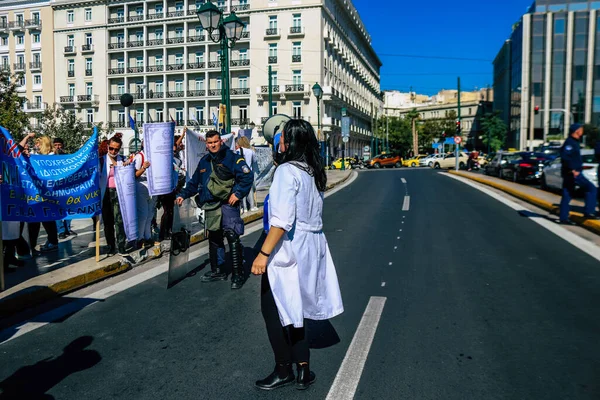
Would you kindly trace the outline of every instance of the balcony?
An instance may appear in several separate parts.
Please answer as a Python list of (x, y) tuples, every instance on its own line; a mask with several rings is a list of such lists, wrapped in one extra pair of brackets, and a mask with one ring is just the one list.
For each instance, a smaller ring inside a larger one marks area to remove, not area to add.
[(74, 96), (60, 96), (59, 101), (60, 99), (60, 103), (73, 103), (74, 101)]
[(164, 39), (152, 39), (147, 41), (147, 46), (158, 46), (163, 45), (164, 41)]
[(188, 63), (187, 69), (201, 69), (205, 68), (205, 62), (198, 62), (194, 63)]
[(20, 21), (15, 21), (9, 22), (9, 29), (12, 30), (17, 31), (24, 30), (25, 24), (26, 23), (22, 20)]
[(116, 122), (111, 121), (109, 122), (109, 126), (111, 126), (115, 128), (128, 128), (129, 126), (128, 122), (123, 121), (125, 120), (121, 120)]
[(123, 42), (118, 42), (114, 43), (110, 43), (108, 44), (108, 48), (109, 50), (118, 49), (122, 49), (125, 47), (125, 43)]
[(292, 55), (292, 62), (301, 62), (302, 57), (300, 56), (302, 55)]
[(187, 96), (190, 97), (201, 97), (205, 96), (206, 91), (204, 90), (190, 90), (187, 92)]
[(191, 35), (193, 36), (188, 36), (187, 41), (188, 43), (197, 42), (201, 42), (205, 40), (205, 36), (203, 35)]
[(147, 94), (147, 98), (150, 99), (160, 99), (164, 98), (165, 94), (161, 91), (157, 92), (150, 90), (149, 90)]
[(69, 70), (68, 73), (68, 77), (71, 78), (75, 77), (75, 71), (73, 70)]
[(273, 38), (280, 37), (280, 30), (277, 28), (267, 28), (265, 32), (265, 37), (269, 38)]
[(92, 53), (94, 52), (94, 48), (93, 44), (84, 44), (86, 45), (82, 45), (81, 50), (82, 53)]
[(208, 68), (220, 68), (221, 66), (221, 62), (219, 61), (209, 61), (208, 64)]
[(0, 31), (6, 32), (9, 28), (9, 23), (0, 23)]
[(13, 70), (14, 68), (15, 72), (20, 71), (24, 72), (26, 69), (26, 64), (24, 63), (14, 63), (13, 66)]
[(121, 94), (109, 94), (108, 96), (108, 100), (111, 101), (119, 101), (121, 96)]
[(160, 19), (164, 18), (164, 13), (162, 12), (156, 12), (152, 13), (148, 13), (147, 15), (147, 19), (149, 20), (153, 20)]
[(132, 67), (128, 67), (127, 69), (127, 73), (140, 73), (144, 72), (144, 67), (142, 66), (136, 66)]
[(108, 24), (124, 23), (125, 21), (125, 17), (123, 16), (119, 16), (117, 17), (113, 17), (108, 19)]
[(8, 64), (2, 64), (4, 65), (0, 65), (0, 71), (10, 72), (11, 68), (10, 70), (10, 65)]
[(64, 54), (76, 54), (76, 47), (74, 46), (65, 46), (64, 49)]
[(285, 85), (285, 92), (289, 93), (290, 92), (304, 92), (304, 89), (305, 85), (303, 84), (293, 84), (291, 85)]
[(23, 110), (27, 112), (38, 112), (46, 110), (48, 106), (48, 104), (44, 102), (25, 102), (23, 106)]
[(147, 72), (161, 72), (164, 70), (164, 66), (162, 65), (155, 65), (151, 66), (148, 66), (147, 68)]
[(233, 67), (237, 67), (250, 66), (250, 60), (248, 59), (240, 59), (238, 60), (231, 60), (230, 62), (230, 66)]
[(167, 13), (167, 18), (180, 17), (184, 17), (186, 13), (182, 10), (177, 10), (179, 11), (172, 11)]
[(234, 126), (238, 126), (247, 125), (250, 123), (250, 119), (246, 118), (241, 118), (243, 119), (232, 119), (231, 121), (231, 125)]
[(143, 47), (144, 45), (144, 40), (139, 40), (135, 41), (129, 41), (127, 42), (127, 46), (128, 48)]
[(243, 31), (245, 32), (242, 32), (241, 39), (239, 40), (249, 39), (250, 35), (251, 34), (247, 31)]
[(93, 70), (91, 69), (86, 69), (85, 72), (85, 76), (92, 76), (93, 72)]
[(303, 36), (304, 34), (304, 30), (302, 27), (298, 26), (292, 26), (291, 28), (290, 26), (289, 36)]
[(208, 92), (208, 96), (221, 96), (222, 89), (209, 89)]
[[(261, 86), (261, 93), (268, 93), (269, 86), (268, 85), (265, 85)], [(279, 85), (272, 85), (272, 92), (275, 93), (279, 92), (280, 89)]]
[(40, 19), (38, 18), (36, 19), (30, 19), (25, 21), (25, 24), (27, 28), (32, 29), (41, 29), (42, 25), (42, 23)]
[(127, 18), (128, 22), (137, 22), (145, 20), (143, 15), (132, 15), (134, 16), (130, 16)]
[(263, 124), (271, 117), (261, 117), (261, 124)]
[(249, 95), (250, 93), (250, 89), (248, 88), (232, 88), (231, 90), (230, 88), (230, 93), (232, 96)]
[(244, 11), (248, 11), (250, 9), (250, 5), (248, 4), (235, 4), (231, 6), (231, 11), (236, 12)]
[(35, 71), (41, 71), (42, 69), (42, 63), (38, 61), (39, 62), (31, 62), (29, 63), (30, 69), (32, 72)]
[(168, 91), (167, 94), (167, 98), (181, 98), (185, 97), (185, 92), (183, 91)]
[(185, 41), (186, 40), (182, 37), (176, 37), (174, 38), (167, 38), (166, 44), (183, 44)]
[(174, 64), (168, 64), (167, 67), (167, 71), (183, 71), (184, 69), (184, 64), (182, 63), (178, 63)]
[(80, 103), (92, 103), (90, 104), (95, 105), (99, 104), (99, 95), (92, 95), (86, 94), (88, 95), (78, 95), (77, 98), (77, 102)]
[(271, 64), (276, 64), (277, 62), (277, 56), (269, 56), (268, 59), (268, 63)]

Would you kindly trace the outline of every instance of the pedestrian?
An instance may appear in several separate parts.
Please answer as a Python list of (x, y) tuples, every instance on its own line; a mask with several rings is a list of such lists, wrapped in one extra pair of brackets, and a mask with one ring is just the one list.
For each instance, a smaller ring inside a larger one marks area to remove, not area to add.
[[(2, 221), (2, 240), (3, 246), (2, 250), (3, 264), (7, 270), (7, 272), (11, 272), (18, 267), (24, 266), (24, 261), (16, 258), (15, 253), (17, 249), (18, 242), (21, 236), (20, 226), (20, 222), (16, 221)], [(3, 178), (0, 174), (0, 185), (3, 184)]]
[(569, 136), (565, 141), (560, 150), (561, 161), (562, 163), (561, 173), (563, 180), (560, 208), (559, 224), (572, 224), (569, 220), (570, 202), (577, 186), (585, 191), (585, 206), (584, 217), (590, 219), (595, 219), (595, 210), (597, 198), (597, 189), (583, 174), (583, 163), (580, 148), (580, 140), (584, 133), (583, 125), (579, 124), (572, 124), (569, 130)]
[(108, 254), (113, 255), (117, 253), (123, 255), (127, 253), (125, 231), (122, 217), (120, 209), (119, 199), (116, 186), (114, 167), (128, 165), (129, 161), (123, 156), (119, 154), (122, 147), (122, 133), (116, 133), (111, 138), (108, 145), (108, 152), (102, 163), (101, 186), (103, 190), (102, 203), (102, 217), (104, 225), (104, 231), (108, 247)]
[(197, 195), (195, 203), (205, 211), (206, 230), (208, 230), (209, 250), (209, 255), (211, 270), (202, 277), (202, 282), (209, 282), (227, 280), (227, 274), (223, 267), (223, 260), (219, 260), (219, 250), (224, 248), (223, 236), (225, 236), (229, 244), (232, 260), (232, 266), (231, 289), (240, 289), (247, 279), (243, 270), (243, 248), (240, 238), (244, 231), (244, 224), (240, 215), (240, 199), (247, 196), (253, 183), (253, 176), (243, 157), (234, 153), (229, 147), (223, 144), (219, 132), (213, 130), (206, 132), (206, 146), (209, 153), (202, 157), (192, 177), (179, 192), (175, 203), (181, 205), (184, 199)]
[[(261, 309), (275, 360), (275, 370), (266, 378), (255, 382), (258, 388), (266, 390), (274, 389), (296, 381), (297, 389), (305, 389), (315, 381), (315, 375), (309, 367), (309, 344), (306, 336), (305, 319), (320, 320), (330, 319), (343, 312), (343, 304), (335, 268), (323, 230), (323, 193), (326, 187), (326, 174), (320, 155), (318, 143), (312, 126), (304, 120), (290, 120), (284, 127), (280, 143), (280, 149), (282, 153), (281, 164), (277, 167), (269, 193), (269, 232), (252, 267), (252, 273), (262, 275), (261, 290)], [(293, 373), (292, 362), (297, 364), (297, 379)]]
[(138, 246), (148, 248), (154, 245), (152, 238), (152, 223), (156, 206), (156, 197), (150, 196), (148, 187), (147, 174), (147, 170), (151, 167), (151, 163), (147, 158), (144, 151), (144, 143), (142, 143), (142, 148), (135, 156), (133, 161), (136, 169), (136, 204), (139, 240), (138, 241)]
[[(241, 155), (245, 160), (247, 165), (252, 172), (253, 169), (253, 165), (255, 158), (255, 152), (252, 148), (250, 142), (247, 137), (241, 136), (236, 139), (236, 153)], [(255, 196), (255, 189), (254, 182), (247, 196), (241, 200), (241, 212), (244, 213), (248, 211), (256, 211), (259, 209), (256, 207)]]
[[(174, 215), (174, 203), (178, 190), (182, 188), (185, 183), (185, 171), (182, 167), (182, 161), (180, 157), (181, 151), (183, 147), (182, 140), (182, 136), (177, 135), (174, 137), (173, 156), (173, 165), (177, 179), (177, 184), (175, 189), (171, 193), (159, 196), (159, 203), (163, 210), (163, 213), (161, 217), (159, 233), (159, 241), (162, 241), (166, 239), (171, 239), (171, 234)], [(184, 136), (187, 129), (187, 126), (183, 132)]]

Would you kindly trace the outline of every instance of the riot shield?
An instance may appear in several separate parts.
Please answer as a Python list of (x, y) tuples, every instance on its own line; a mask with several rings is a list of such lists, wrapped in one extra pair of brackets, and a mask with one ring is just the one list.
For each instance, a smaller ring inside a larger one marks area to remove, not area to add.
[(202, 221), (197, 217), (196, 213), (197, 207), (192, 199), (186, 199), (181, 206), (174, 206), (173, 223), (171, 237), (171, 245), (169, 262), (168, 281), (168, 289), (186, 277), (188, 273), (196, 267), (189, 262), (191, 239), (192, 235), (203, 230)]

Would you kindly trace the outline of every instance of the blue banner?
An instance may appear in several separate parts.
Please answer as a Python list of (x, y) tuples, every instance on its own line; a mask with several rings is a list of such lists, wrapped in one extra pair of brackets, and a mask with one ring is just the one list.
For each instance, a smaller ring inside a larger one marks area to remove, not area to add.
[(71, 155), (32, 155), (28, 157), (22, 154), (17, 144), (5, 128), (0, 127), (0, 160), (3, 183), (0, 187), (2, 221), (17, 221), (32, 222), (51, 221), (63, 219), (90, 218), (101, 213), (101, 199), (99, 185), (99, 165), (97, 135), (96, 131), (80, 150)]

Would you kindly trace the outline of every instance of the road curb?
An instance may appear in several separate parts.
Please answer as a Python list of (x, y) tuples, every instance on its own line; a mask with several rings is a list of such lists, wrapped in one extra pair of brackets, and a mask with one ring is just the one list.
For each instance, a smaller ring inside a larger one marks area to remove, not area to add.
[[(505, 185), (463, 172), (457, 171), (449, 171), (450, 174), (457, 175), (482, 184), (495, 188), (511, 195), (545, 210), (552, 214), (557, 215), (559, 214), (559, 207), (550, 202), (547, 201)], [(594, 233), (600, 235), (600, 221), (586, 219), (582, 213), (570, 211), (569, 217), (572, 221)]]
[[(26, 288), (5, 298), (0, 300), (0, 319), (34, 306), (84, 287), (125, 272), (149, 261), (160, 257), (168, 251), (163, 251), (159, 246), (155, 246), (146, 250), (147, 256), (142, 258), (138, 263), (132, 263), (126, 260), (119, 260), (112, 263), (84, 273), (47, 286), (38, 286)], [(259, 211), (242, 217), (245, 225), (255, 222), (262, 219), (264, 214), (262, 206)], [(346, 182), (353, 173), (349, 173), (346, 177), (336, 183), (330, 184), (326, 187), (326, 192)], [(193, 235), (191, 239), (191, 244), (195, 244), (205, 240), (204, 234)]]

